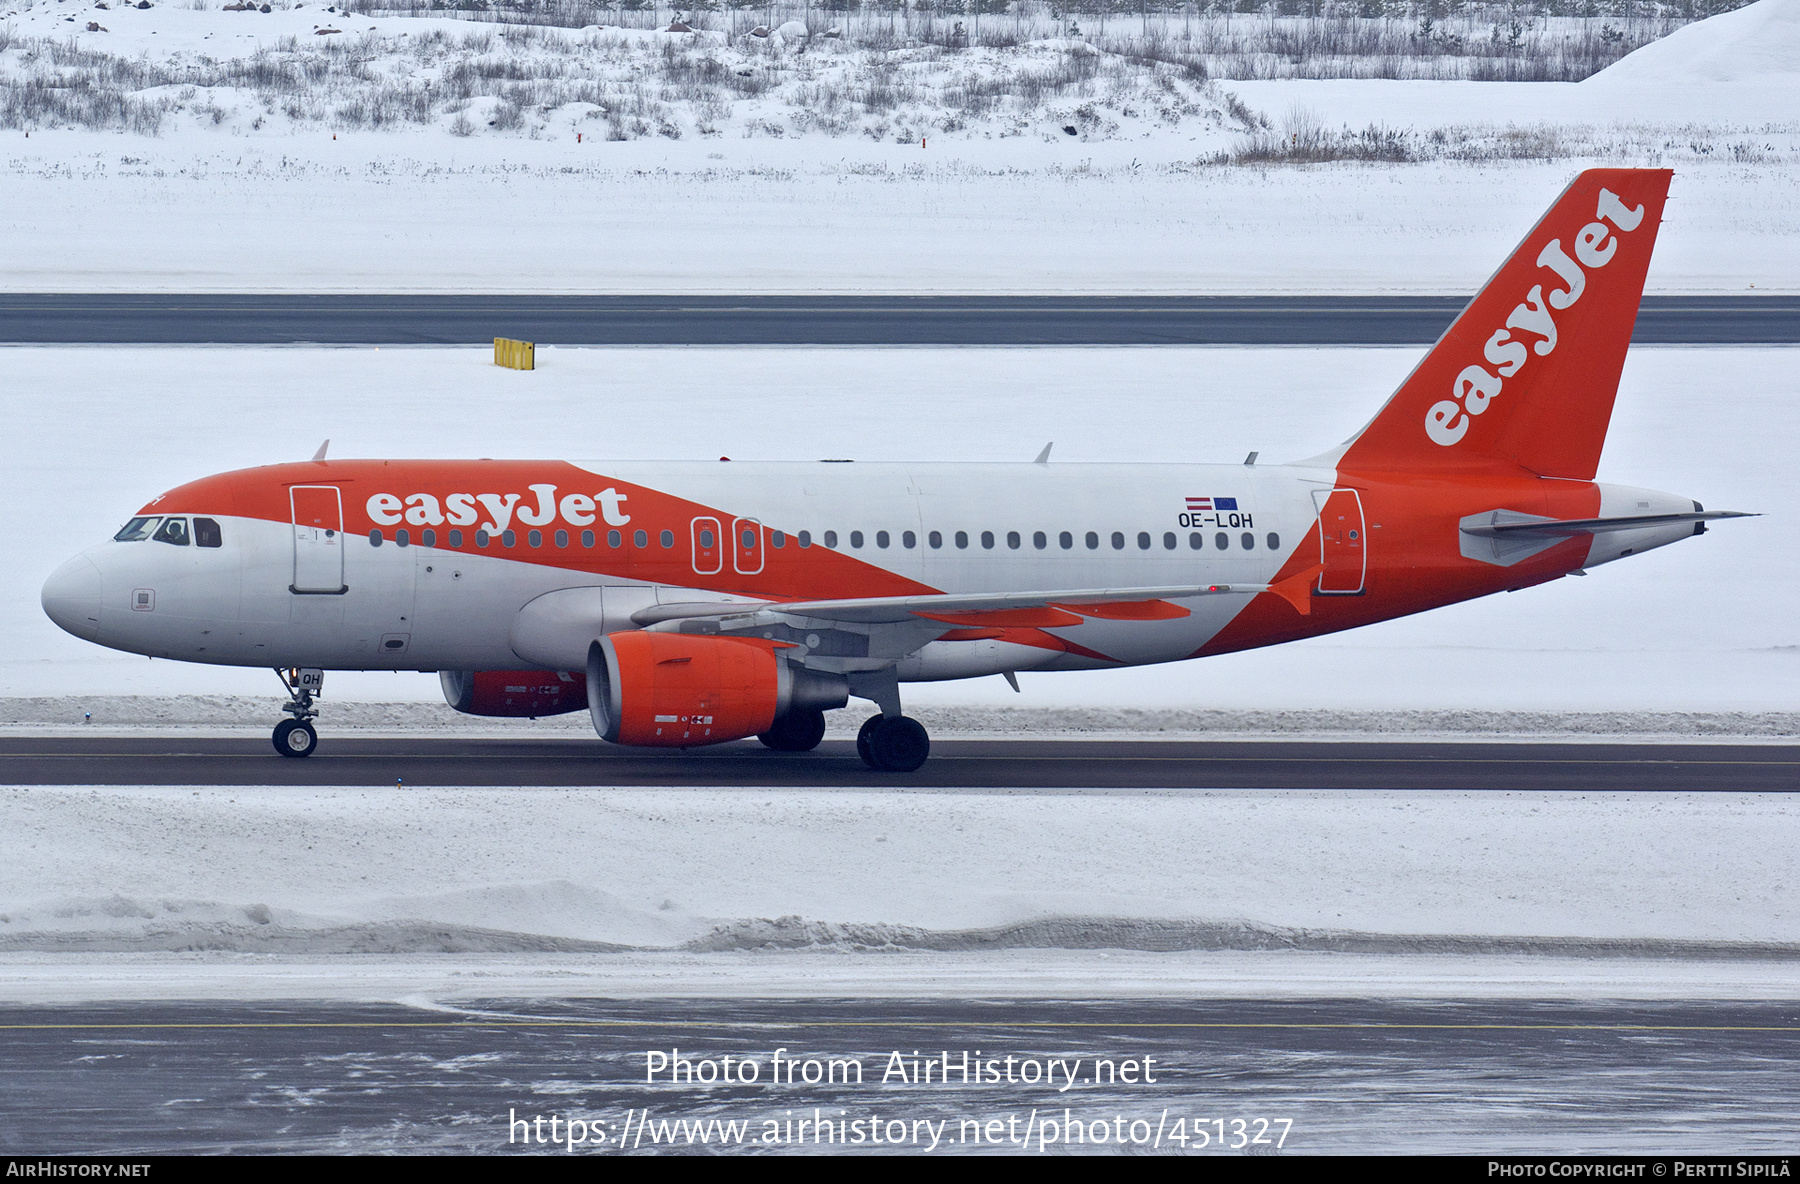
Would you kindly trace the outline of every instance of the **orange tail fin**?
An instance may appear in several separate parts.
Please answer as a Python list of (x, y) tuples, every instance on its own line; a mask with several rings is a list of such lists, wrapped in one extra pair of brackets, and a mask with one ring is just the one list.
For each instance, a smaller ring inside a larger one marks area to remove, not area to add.
[(1338, 468), (1351, 471), (1402, 471), (1512, 463), (1543, 476), (1590, 480), (1596, 472), (1672, 173), (1661, 169), (1595, 169), (1579, 175), (1364, 430), (1347, 445)]

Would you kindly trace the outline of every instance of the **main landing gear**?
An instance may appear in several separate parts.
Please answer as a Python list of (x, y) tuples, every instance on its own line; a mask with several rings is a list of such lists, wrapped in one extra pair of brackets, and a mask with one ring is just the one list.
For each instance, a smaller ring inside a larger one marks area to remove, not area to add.
[(275, 727), (272, 737), (273, 748), (283, 757), (303, 758), (311, 755), (317, 744), (317, 733), (311, 721), (319, 714), (313, 702), (315, 695), (321, 692), (323, 671), (316, 669), (277, 669), (276, 672), (289, 696), (290, 702), (283, 705), (282, 710), (294, 717), (282, 721)]
[(857, 737), (858, 754), (870, 769), (882, 772), (911, 772), (921, 767), (929, 755), (930, 743), (926, 729), (915, 720), (903, 715), (895, 669), (889, 666), (884, 670), (852, 673), (848, 677), (850, 693), (875, 702), (882, 712), (864, 723)]
[(772, 750), (783, 752), (805, 752), (813, 750), (822, 740), (827, 727), (822, 709), (792, 709), (775, 722), (768, 731), (758, 735), (759, 741)]
[[(910, 772), (922, 766), (929, 754), (929, 737), (923, 726), (909, 717), (876, 715), (865, 722), (857, 737), (857, 753), (871, 769), (884, 772)], [(758, 738), (766, 747), (779, 752), (806, 752), (815, 749), (823, 738), (826, 728), (824, 712), (814, 709), (801, 709), (790, 712), (776, 721), (769, 731), (759, 734)]]
[(857, 739), (858, 754), (871, 769), (884, 772), (910, 772), (921, 767), (929, 755), (930, 743), (927, 731), (917, 720), (901, 715), (876, 715), (867, 720), (859, 732)]

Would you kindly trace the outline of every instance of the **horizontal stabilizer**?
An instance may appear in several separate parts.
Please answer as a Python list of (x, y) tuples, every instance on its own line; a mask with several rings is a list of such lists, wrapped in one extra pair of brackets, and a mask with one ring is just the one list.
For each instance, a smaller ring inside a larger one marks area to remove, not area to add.
[(1698, 522), (1760, 515), (1752, 513), (1729, 511), (1706, 511), (1597, 518), (1557, 520), (1500, 509), (1462, 519), (1461, 530), (1466, 534), (1494, 538), (1558, 538), (1655, 527), (1685, 522)]

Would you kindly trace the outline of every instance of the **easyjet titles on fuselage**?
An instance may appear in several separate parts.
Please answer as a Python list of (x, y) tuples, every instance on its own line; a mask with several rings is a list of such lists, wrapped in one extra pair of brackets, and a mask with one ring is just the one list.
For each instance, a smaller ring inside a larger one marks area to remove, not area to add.
[(622, 509), (629, 496), (611, 487), (591, 495), (571, 492), (558, 498), (558, 487), (553, 484), (531, 484), (531, 500), (518, 493), (452, 493), (440, 500), (436, 495), (422, 492), (403, 496), (383, 492), (368, 497), (365, 508), (370, 520), (379, 525), (392, 526), (404, 523), (417, 526), (439, 525), (472, 526), (487, 512), (487, 519), (477, 529), (491, 533), (506, 532), (515, 516), (521, 524), (532, 527), (548, 526), (560, 516), (565, 523), (582, 528), (594, 524), (597, 512), (608, 526), (621, 526), (629, 523), (632, 517)]

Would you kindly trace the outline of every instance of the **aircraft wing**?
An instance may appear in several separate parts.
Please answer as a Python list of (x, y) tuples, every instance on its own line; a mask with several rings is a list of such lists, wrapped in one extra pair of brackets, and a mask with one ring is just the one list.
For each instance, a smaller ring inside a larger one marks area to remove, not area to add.
[(1173, 619), (1188, 616), (1188, 611), (1167, 601), (1209, 595), (1249, 595), (1269, 590), (1268, 584), (1242, 583), (968, 594), (964, 593), (781, 602), (655, 604), (632, 615), (634, 624), (649, 626), (669, 621), (707, 619), (720, 620), (763, 614), (864, 625), (933, 621), (956, 625), (1011, 624), (1045, 627), (1077, 623), (1082, 617), (1137, 620)]

